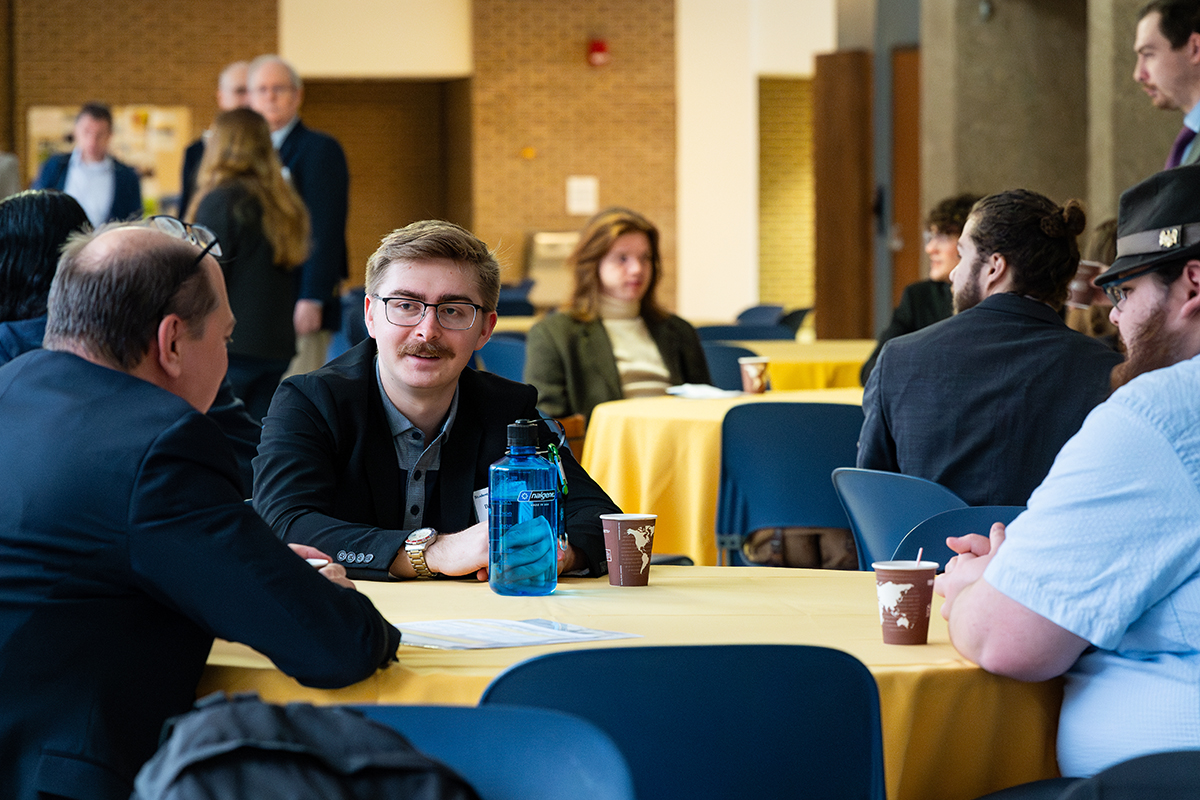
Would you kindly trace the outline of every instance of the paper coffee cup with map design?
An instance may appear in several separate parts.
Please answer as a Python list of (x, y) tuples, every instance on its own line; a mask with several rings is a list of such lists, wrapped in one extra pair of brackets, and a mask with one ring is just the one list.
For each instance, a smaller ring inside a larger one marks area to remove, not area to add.
[(876, 562), (871, 565), (876, 574), (878, 606), (884, 642), (890, 644), (923, 644), (927, 642), (935, 575), (939, 565), (934, 561), (892, 561)]
[(764, 393), (770, 389), (769, 366), (769, 357), (756, 356), (738, 357), (742, 381), (743, 391), (747, 393)]
[(620, 586), (648, 586), (656, 514), (600, 514), (603, 528), (610, 584)]

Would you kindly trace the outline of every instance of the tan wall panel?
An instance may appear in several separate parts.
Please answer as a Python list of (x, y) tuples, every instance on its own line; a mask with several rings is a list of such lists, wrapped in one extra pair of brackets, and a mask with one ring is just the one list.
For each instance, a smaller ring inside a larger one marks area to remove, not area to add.
[(765, 78), (759, 81), (760, 142), (759, 205), (759, 270), (761, 303), (785, 306), (789, 309), (812, 306), (815, 286), (815, 204), (813, 162), (813, 103), (811, 79)]
[(306, 125), (333, 135), (344, 146), (350, 171), (350, 211), (347, 228), (350, 285), (363, 283), (366, 261), (386, 233), (416, 220), (447, 217), (445, 84), (440, 82), (398, 81), (306, 81), (303, 115)]

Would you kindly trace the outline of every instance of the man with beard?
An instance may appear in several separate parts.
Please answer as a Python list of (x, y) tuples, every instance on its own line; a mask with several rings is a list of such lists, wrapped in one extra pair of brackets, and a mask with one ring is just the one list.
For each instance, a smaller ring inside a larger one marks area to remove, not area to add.
[[(284, 541), (309, 543), (332, 554), (357, 577), (375, 579), (474, 575), (487, 578), (488, 538), (486, 514), (479, 514), (472, 495), (488, 486), (488, 467), (504, 455), (508, 425), (521, 418), (538, 419), (535, 389), (466, 367), (473, 353), (486, 343), (496, 325), (500, 267), (485, 244), (457, 225), (438, 221), (415, 222), (386, 236), (366, 267), (365, 323), (371, 337), (316, 371), (284, 380), (271, 402), (255, 467), (254, 506)], [(570, 545), (559, 552), (559, 571), (603, 575), (607, 569), (599, 514), (620, 511), (564, 447), (561, 464), (568, 489), (563, 523)], [(543, 447), (555, 440), (544, 422), (538, 428)]]
[[(1008, 526), (993, 525), (989, 538), (973, 534), (949, 541), (958, 554), (937, 584), (953, 643), (961, 653), (991, 672), (1026, 680), (1043, 680), (1065, 673), (1066, 685), (1058, 732), (1058, 763), (1065, 776), (1087, 776), (1127, 759), (1150, 752), (1200, 748), (1200, 436), (1200, 192), (1200, 166), (1187, 166), (1157, 174), (1125, 192), (1120, 200), (1117, 260), (1097, 280), (1115, 301), (1111, 316), (1128, 348), (1128, 360), (1112, 373), (1116, 392), (1089, 415), (1077, 435), (1067, 443), (1023, 513)], [(997, 468), (1020, 469), (1020, 464), (997, 464)]]
[(1078, 429), (1088, 412), (1108, 395), (1110, 371), (1122, 358), (1103, 344), (1068, 328), (1059, 315), (1080, 258), (1075, 238), (1085, 227), (1084, 213), (1076, 200), (1061, 207), (1042, 195), (1025, 190), (1012, 190), (984, 197), (972, 209), (959, 239), (960, 261), (950, 274), (955, 316), (886, 343), (864, 393), (864, 422), (859, 441), (857, 466), (923, 477), (948, 487), (971, 505), (1023, 505), (1048, 471), (1059, 449)]

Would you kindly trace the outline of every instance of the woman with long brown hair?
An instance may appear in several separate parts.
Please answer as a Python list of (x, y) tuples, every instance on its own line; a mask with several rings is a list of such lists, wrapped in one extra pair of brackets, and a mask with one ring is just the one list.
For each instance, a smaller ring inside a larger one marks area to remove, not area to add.
[(242, 399), (253, 417), (260, 420), (266, 414), (273, 393), (296, 351), (293, 318), (296, 292), (292, 269), (306, 259), (309, 243), (309, 216), (300, 196), (285, 178), (265, 120), (256, 112), (243, 108), (225, 112), (217, 117), (199, 169), (196, 196), (187, 214), (188, 220), (208, 226), (218, 237), (224, 255), (220, 260), (237, 325), (229, 346), (229, 380), (235, 394)]
[(658, 229), (643, 216), (626, 208), (609, 208), (588, 221), (577, 246), (567, 262), (575, 271), (575, 288), (568, 306), (536, 324), (528, 333), (524, 379), (538, 389), (540, 410), (559, 418), (579, 412), (588, 418), (596, 404), (610, 400), (664, 394), (668, 386), (683, 383), (708, 383), (710, 379), (704, 353), (694, 327), (681, 318), (670, 314), (659, 305), (655, 293), (662, 271)]

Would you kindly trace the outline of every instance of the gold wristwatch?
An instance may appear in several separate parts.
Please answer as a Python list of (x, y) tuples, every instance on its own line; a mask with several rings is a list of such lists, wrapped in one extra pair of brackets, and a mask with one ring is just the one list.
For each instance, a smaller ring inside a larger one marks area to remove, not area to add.
[(418, 578), (433, 578), (437, 574), (429, 569), (425, 560), (425, 552), (429, 545), (435, 541), (438, 535), (436, 530), (430, 527), (413, 530), (405, 541), (404, 548), (412, 566)]

